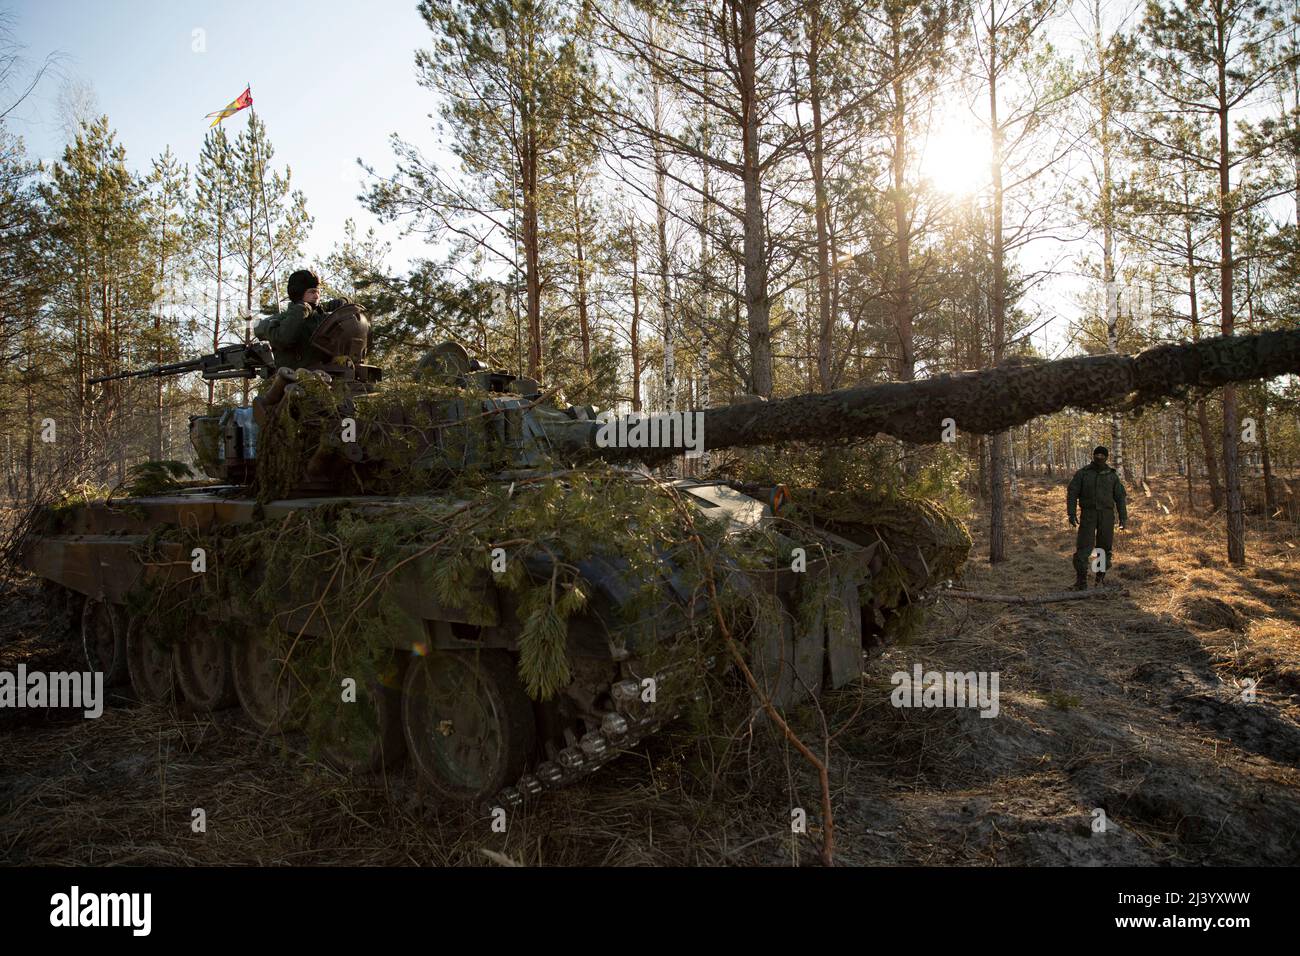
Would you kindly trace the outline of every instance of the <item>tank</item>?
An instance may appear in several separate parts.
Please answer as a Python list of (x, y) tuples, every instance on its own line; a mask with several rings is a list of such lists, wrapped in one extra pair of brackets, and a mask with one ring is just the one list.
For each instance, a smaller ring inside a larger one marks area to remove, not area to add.
[(890, 435), (915, 442), (949, 441), (956, 431), (994, 432), (1062, 408), (1137, 408), (1194, 389), (1300, 371), (1300, 334), (1291, 330), (1152, 349), (1135, 357), (1110, 355), (1000, 365), (994, 369), (662, 416), (598, 415), (521, 376), (485, 369), (451, 343), (426, 355), (410, 378), (389, 380), (366, 362), (367, 324), (357, 309), (330, 317), (311, 368), (278, 370), (263, 343), (230, 346), (211, 356), (128, 374), (147, 376), (199, 371), (207, 378), (258, 377), (260, 392), (251, 406), (193, 418), (190, 434), (207, 481), (187, 481), (167, 463), (141, 470), (131, 495), (41, 508), (20, 548), (24, 565), (43, 580), (54, 613), (81, 641), (88, 665), (144, 702), (203, 712), (235, 705), (265, 734), (304, 726), (325, 758), (354, 772), (386, 771), (404, 760), (446, 801), (506, 806), (583, 778), (684, 713), (707, 714), (710, 690), (728, 683), (784, 709), (857, 681), (868, 655), (897, 637), (966, 559), (971, 542), (960, 522), (928, 502), (837, 488), (793, 488), (777, 474), (757, 483), (695, 465), (699, 477), (663, 478), (646, 465), (738, 447)]
[(866, 653), (882, 648), (965, 558), (970, 541), (960, 523), (925, 503), (896, 499), (871, 504), (846, 494), (709, 477), (660, 478), (637, 459), (701, 453), (700, 413), (612, 416), (560, 402), (534, 380), (484, 368), (452, 343), (430, 352), (407, 380), (385, 380), (346, 329), (309, 369), (276, 369), (266, 350), (229, 348), (216, 356), (130, 374), (261, 378), (252, 406), (192, 418), (191, 440), (206, 480), (178, 480), (179, 468), (143, 468), (130, 495), (42, 507), (20, 551), (26, 568), (41, 578), (55, 613), (83, 646), (88, 666), (144, 703), (206, 713), (235, 705), (265, 734), (305, 728), (324, 759), (356, 773), (387, 771), (406, 759), (433, 792), (447, 801), (508, 806), (585, 777), (691, 708), (706, 710), (711, 675), (784, 709), (859, 679)]

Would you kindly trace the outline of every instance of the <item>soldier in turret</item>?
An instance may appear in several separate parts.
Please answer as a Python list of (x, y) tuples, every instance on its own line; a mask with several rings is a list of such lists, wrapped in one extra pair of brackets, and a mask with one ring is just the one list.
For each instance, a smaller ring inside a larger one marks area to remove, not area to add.
[(313, 335), (324, 318), (331, 312), (347, 303), (347, 299), (334, 299), (320, 306), (319, 278), (313, 270), (302, 269), (294, 272), (288, 279), (287, 288), (290, 305), (283, 311), (260, 322), (254, 331), (256, 335), (270, 342), (278, 366), (293, 369), (309, 365), (316, 359), (311, 355), (310, 345)]
[[(1078, 526), (1075, 552), (1073, 560), (1076, 576), (1074, 590), (1085, 590), (1088, 565), (1094, 549), (1101, 549), (1104, 553), (1104, 562), (1097, 571), (1096, 582), (1099, 587), (1105, 582), (1106, 570), (1111, 566), (1115, 516), (1117, 511), (1120, 530), (1125, 529), (1127, 521), (1126, 492), (1118, 472), (1107, 464), (1108, 448), (1099, 445), (1094, 451), (1092, 463), (1076, 472), (1069, 484), (1067, 494), (1067, 509), (1070, 526)], [(1076, 517), (1076, 507), (1082, 508), (1081, 518)]]

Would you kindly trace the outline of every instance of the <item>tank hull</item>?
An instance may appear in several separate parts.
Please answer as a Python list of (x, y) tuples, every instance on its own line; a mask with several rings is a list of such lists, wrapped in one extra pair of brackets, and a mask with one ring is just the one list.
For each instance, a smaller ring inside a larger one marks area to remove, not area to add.
[[(632, 621), (620, 613), (628, 599), (626, 575), (616, 561), (595, 555), (578, 564), (591, 596), (584, 612), (568, 619), (565, 640), (572, 680), (548, 701), (529, 699), (517, 674), (526, 613), (487, 570), (475, 575), (461, 602), (438, 600), (433, 559), (414, 545), (401, 555), (381, 592), (359, 598), (358, 613), (385, 613), (384, 643), (392, 654), (376, 679), (362, 680), (369, 718), (349, 739), (350, 757), (334, 761), (361, 771), (391, 766), (406, 750), (437, 792), (452, 798), (512, 802), (583, 777), (680, 714), (698, 696), (707, 668), (726, 666), (712, 608), (682, 583), (672, 561), (664, 558), (655, 611)], [(269, 624), (250, 602), (239, 598), (259, 587), (265, 569), (205, 566), (194, 543), (274, 533), (292, 517), (346, 512), (376, 522), (426, 507), (451, 510), (464, 503), (445, 497), (312, 497), (258, 503), (233, 486), (211, 486), (162, 495), (91, 502), (50, 511), (22, 547), (28, 570), (59, 588), (119, 622), (123, 657), (155, 661), (149, 680), (141, 663), (129, 671), (139, 699), (194, 698), (204, 710), (239, 700), (255, 726), (282, 730), (278, 710), (289, 690), (267, 662), (288, 660), (257, 648)], [(727, 569), (717, 578), (722, 589), (764, 597), (769, 613), (756, 616), (744, 637), (748, 661), (763, 695), (782, 708), (858, 679), (871, 622), (859, 599), (883, 564), (879, 543), (858, 543), (821, 530), (819, 554), (799, 568)], [(671, 486), (697, 513), (726, 521), (729, 535), (741, 535), (774, 522), (771, 506), (722, 482), (680, 480)], [(165, 647), (138, 637), (149, 616), (136, 606), (138, 594), (186, 586), (206, 593), (199, 627)], [(272, 631), (292, 643), (331, 640), (333, 624), (317, 610), (326, 581), (294, 579), (277, 599)], [(496, 730), (463, 745), (453, 756), (427, 725), (477, 725), (481, 709), (490, 709)], [(813, 615), (800, 605), (801, 588), (814, 577), (824, 590), (824, 605)], [(174, 682), (160, 690), (158, 656), (169, 654)], [(460, 661), (476, 662), (458, 686), (447, 677)], [(550, 566), (533, 555), (528, 574), (542, 579)], [(474, 771), (476, 752), (501, 752)], [(798, 525), (784, 521), (779, 537), (797, 536)]]

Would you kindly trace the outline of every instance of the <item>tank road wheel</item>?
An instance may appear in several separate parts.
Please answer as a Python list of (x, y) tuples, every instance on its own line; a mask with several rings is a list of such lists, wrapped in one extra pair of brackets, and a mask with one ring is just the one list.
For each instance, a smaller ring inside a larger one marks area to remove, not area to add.
[(203, 622), (196, 622), (184, 639), (176, 646), (174, 658), (176, 680), (186, 700), (198, 711), (215, 711), (231, 706), (236, 700), (233, 683), (230, 644)]
[(490, 796), (520, 777), (533, 750), (536, 732), (531, 704), (519, 682), (512, 658), (502, 651), (483, 651), (475, 653), (434, 653), (411, 662), (405, 682), (402, 705), (402, 721), (408, 747), (421, 776), (438, 795), (454, 802), (469, 802)]
[(88, 667), (93, 672), (103, 672), (106, 686), (118, 686), (127, 679), (126, 619), (125, 610), (120, 606), (101, 600), (86, 600), (81, 617), (81, 630), (83, 647)]
[(127, 664), (132, 687), (138, 699), (144, 704), (165, 706), (174, 702), (178, 693), (174, 669), (174, 650), (172, 646), (163, 644), (143, 626), (140, 618), (132, 621), (127, 631)]
[(397, 766), (405, 755), (406, 750), (401, 728), (400, 692), (402, 673), (402, 660), (396, 656), (386, 672), (373, 682), (358, 683), (356, 702), (343, 701), (340, 683), (333, 684), (326, 694), (329, 705), (338, 709), (327, 721), (321, 747), (322, 753), (330, 764), (343, 771), (356, 774), (377, 772)]
[(291, 706), (298, 689), (298, 681), (291, 668), (285, 665), (284, 654), (288, 647), (281, 634), (271, 638), (263, 633), (235, 642), (231, 650), (234, 688), (245, 715), (263, 733), (278, 733), (288, 729)]

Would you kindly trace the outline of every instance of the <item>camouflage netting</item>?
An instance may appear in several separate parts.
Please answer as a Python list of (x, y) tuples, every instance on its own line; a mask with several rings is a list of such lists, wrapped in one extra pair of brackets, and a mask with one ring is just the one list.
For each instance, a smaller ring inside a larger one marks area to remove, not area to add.
[(875, 622), (877, 643), (887, 644), (905, 639), (923, 619), (917, 595), (959, 575), (973, 543), (960, 516), (969, 512), (970, 502), (962, 487), (968, 465), (953, 447), (944, 445), (912, 450), (913, 466), (909, 475), (901, 468), (898, 443), (884, 438), (850, 442), (836, 442), (827, 447), (798, 442), (735, 451), (715, 456), (716, 470), (756, 486), (785, 484), (793, 505), (783, 514), (795, 522), (826, 530), (866, 547), (878, 542), (884, 553), (884, 565), (861, 590), (860, 603)]
[(862, 606), (869, 608), (886, 643), (906, 639), (921, 622), (920, 596), (924, 592), (958, 576), (969, 555), (973, 543), (965, 525), (934, 502), (905, 495), (803, 488), (793, 489), (796, 516), (863, 545), (878, 540), (887, 549), (884, 570), (872, 578), (867, 592), (859, 594)]
[[(500, 440), (479, 409), (487, 393), (472, 389), (462, 389), (427, 381), (389, 381), (373, 394), (348, 395), (342, 382), (329, 383), (304, 375), (271, 410), (261, 429), (255, 488), (259, 500), (267, 501), (291, 496), (295, 491), (315, 481), (340, 494), (410, 495), (481, 479), (507, 463)], [(355, 423), (351, 441), (345, 440), (343, 431), (349, 421)]]
[(221, 440), (220, 417), (230, 406), (219, 406), (207, 416), (192, 416), (190, 424), (190, 441), (200, 473), (215, 477), (221, 474)]
[[(626, 589), (610, 626), (633, 628), (671, 600), (664, 579), (672, 573), (705, 627), (677, 634), (667, 646), (637, 646), (637, 656), (655, 670), (684, 656), (703, 658), (721, 651), (705, 583), (711, 575), (730, 631), (743, 641), (755, 622), (772, 617), (762, 590), (744, 595), (728, 585), (729, 569), (766, 570), (788, 566), (791, 528), (788, 522), (729, 536), (721, 522), (711, 521), (664, 485), (640, 481), (601, 465), (513, 482), (459, 483), (437, 497), (385, 503), (335, 502), (201, 536), (173, 527), (157, 531), (140, 555), (144, 561), (160, 561), (160, 542), (178, 543), (183, 554), (200, 545), (208, 550), (208, 569), (202, 590), (191, 582), (143, 588), (131, 597), (132, 611), (164, 642), (181, 637), (191, 622), (227, 620), (217, 628), (234, 640), (261, 640), (287, 650), (295, 686), (308, 690), (297, 697), (298, 719), (318, 733), (328, 731), (331, 708), (323, 706), (346, 676), (368, 686), (389, 681), (394, 646), (419, 647), (421, 637), (398, 599), (411, 585), (430, 591), (443, 605), (468, 611), (470, 619), (489, 620), (487, 588), (507, 596), (517, 634), (520, 682), (534, 699), (549, 700), (574, 678), (568, 622), (587, 611), (593, 592), (579, 565), (596, 554), (618, 567)], [(822, 501), (807, 493), (802, 508), (866, 543), (878, 533), (889, 542), (886, 565), (859, 596), (885, 630), (906, 624), (909, 595), (945, 574), (959, 549), (951, 542), (935, 548), (948, 524), (939, 510), (915, 503), (869, 503), (832, 497)], [(797, 615), (810, 620), (827, 599), (812, 573), (801, 584)], [(799, 544), (834, 551), (805, 525), (795, 529)], [(504, 573), (492, 573), (492, 556), (497, 547), (507, 555)], [(918, 563), (912, 556), (914, 543), (934, 555)], [(304, 633), (304, 612), (325, 637)], [(228, 619), (231, 607), (242, 608), (238, 621)]]
[(812, 523), (864, 544), (876, 540), (886, 542), (892, 555), (909, 570), (905, 582), (915, 590), (929, 589), (956, 576), (967, 559), (972, 545), (971, 537), (962, 523), (934, 502), (899, 494), (893, 495), (797, 487), (792, 491), (797, 517), (806, 517)]
[[(448, 495), (376, 507), (363, 502), (333, 503), (199, 537), (175, 526), (157, 531), (140, 554), (144, 561), (161, 561), (161, 541), (208, 549), (208, 569), (202, 590), (190, 583), (143, 587), (131, 597), (133, 616), (149, 622), (156, 640), (177, 640), (194, 620), (217, 620), (232, 606), (242, 607), (241, 620), (221, 625), (230, 637), (290, 644), (295, 684), (310, 689), (298, 702), (307, 725), (325, 729), (315, 717), (330, 709), (313, 707), (346, 676), (382, 684), (395, 645), (420, 643), (397, 599), (419, 568), (418, 586), (428, 589), (443, 604), (488, 620), (487, 587), (509, 596), (517, 620), (520, 679), (529, 694), (540, 701), (551, 698), (573, 678), (567, 636), (569, 619), (586, 611), (592, 588), (577, 565), (595, 553), (619, 564), (629, 591), (612, 625), (632, 626), (665, 601), (664, 574), (674, 572), (691, 594), (703, 595), (707, 569), (772, 564), (779, 552), (775, 543), (725, 537), (722, 525), (697, 515), (689, 528), (673, 491), (597, 467), (553, 478), (450, 489)], [(328, 634), (322, 639), (305, 635), (299, 621), (304, 610)], [(492, 573), (492, 551), (499, 547), (508, 555), (503, 573)], [(742, 613), (740, 602), (724, 594), (728, 616)], [(642, 658), (653, 662), (657, 648), (646, 648)]]

